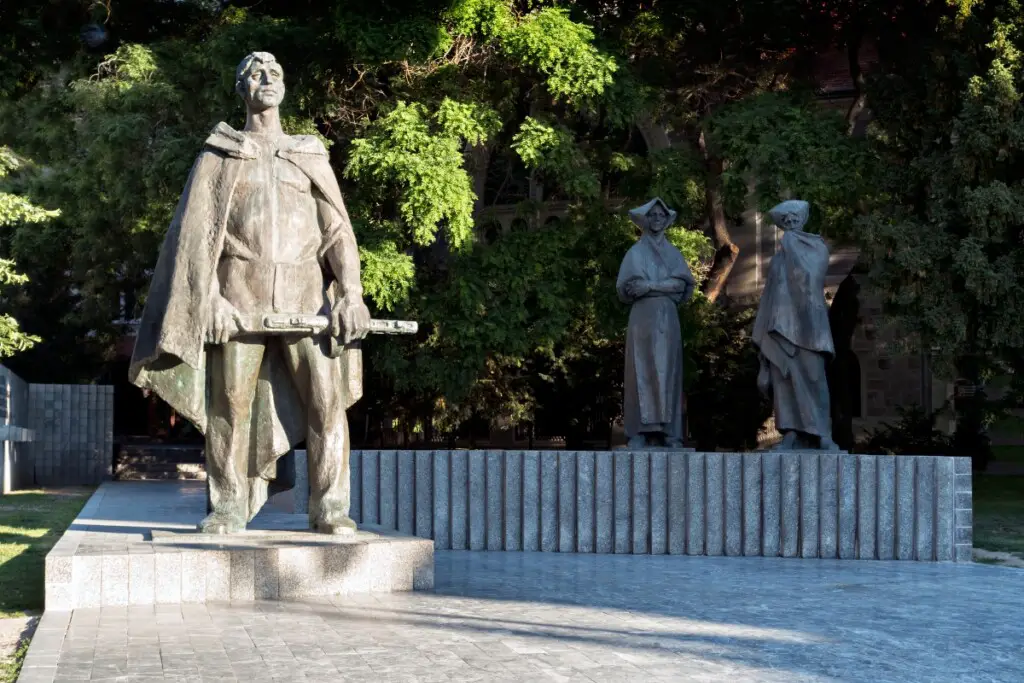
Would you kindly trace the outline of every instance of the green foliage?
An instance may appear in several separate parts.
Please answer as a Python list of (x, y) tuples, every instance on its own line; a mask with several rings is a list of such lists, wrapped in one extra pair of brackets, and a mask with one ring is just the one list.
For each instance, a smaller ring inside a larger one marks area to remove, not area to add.
[(846, 120), (839, 112), (822, 108), (807, 97), (788, 93), (764, 93), (722, 107), (712, 119), (712, 142), (715, 152), (730, 163), (722, 178), (732, 211), (741, 212), (746, 198), (748, 178), (757, 178), (759, 199), (762, 210), (767, 210), (785, 198), (796, 197), (809, 201), (815, 214), (808, 226), (810, 230), (822, 229), (830, 236), (849, 237), (855, 217), (877, 191), (873, 174), (876, 165), (870, 147), (862, 141), (848, 136)]
[(518, 133), (514, 136), (512, 146), (528, 168), (535, 168), (557, 180), (563, 188), (573, 196), (584, 198), (596, 197), (600, 189), (598, 177), (591, 168), (587, 158), (575, 143), (572, 134), (563, 127), (552, 125), (527, 116)]
[(684, 380), (689, 432), (700, 450), (718, 449), (743, 450), (756, 448), (758, 432), (771, 413), (771, 401), (757, 390), (758, 358), (749, 336), (754, 314), (754, 310), (724, 308), (710, 302), (698, 294), (683, 319), (684, 341), (684, 364), (687, 370)]
[(352, 141), (346, 175), (351, 179), (397, 188), (399, 192), (398, 207), (401, 217), (411, 230), (413, 243), (423, 246), (431, 245), (442, 222), (450, 244), (456, 249), (471, 237), (473, 224), (472, 211), (476, 197), (463, 164), (462, 146), (464, 139), (478, 145), (497, 129), (497, 117), (493, 111), (475, 104), (459, 104), (446, 99), (432, 118), (423, 105), (398, 102), (394, 109), (369, 126), (365, 136)]
[(899, 418), (895, 424), (883, 423), (881, 427), (874, 430), (862, 442), (857, 444), (856, 452), (893, 455), (947, 455), (952, 453), (952, 441), (949, 435), (936, 428), (936, 420), (946, 410), (946, 406), (929, 414), (919, 406), (897, 407)]
[(600, 95), (613, 81), (613, 76), (617, 68), (613, 58), (600, 52), (593, 44), (594, 34), (589, 27), (573, 21), (566, 10), (558, 8), (544, 8), (525, 17), (518, 26), (503, 37), (502, 45), (507, 54), (522, 64), (532, 67), (544, 76), (547, 89), (555, 98), (575, 102)]

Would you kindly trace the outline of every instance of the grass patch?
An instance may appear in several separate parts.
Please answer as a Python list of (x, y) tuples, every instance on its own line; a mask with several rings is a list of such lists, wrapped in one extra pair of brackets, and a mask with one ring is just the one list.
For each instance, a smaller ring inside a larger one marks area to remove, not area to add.
[(29, 643), (27, 640), (21, 643), (11, 657), (5, 660), (0, 658), (0, 683), (15, 683), (19, 676), (23, 662), (29, 647)]
[(988, 476), (976, 473), (973, 483), (974, 527), (973, 543), (975, 547), (991, 551), (1012, 553), (1020, 557), (1024, 557), (1024, 477), (1008, 476)]
[(42, 609), (44, 605), (44, 570), (45, 556), (77, 515), (92, 492), (92, 488), (77, 488), (57, 491), (25, 491), (0, 496), (0, 618), (19, 616)]

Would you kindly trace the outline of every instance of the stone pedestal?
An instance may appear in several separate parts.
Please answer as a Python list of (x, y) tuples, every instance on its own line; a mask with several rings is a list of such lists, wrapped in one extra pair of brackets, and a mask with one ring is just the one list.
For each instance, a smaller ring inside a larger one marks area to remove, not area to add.
[(433, 541), (365, 524), (355, 534), (330, 536), (309, 531), (307, 514), (279, 513), (264, 509), (244, 532), (228, 535), (198, 534), (195, 525), (204, 515), (206, 487), (197, 482), (112, 482), (102, 485), (45, 559), (46, 610), (135, 605), (199, 603), (226, 601), (281, 600), (319, 596), (432, 589), (434, 582)]

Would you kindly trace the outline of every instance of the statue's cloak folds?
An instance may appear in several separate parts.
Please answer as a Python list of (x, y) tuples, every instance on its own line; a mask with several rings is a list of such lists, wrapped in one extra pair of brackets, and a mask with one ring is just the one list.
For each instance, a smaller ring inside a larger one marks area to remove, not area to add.
[(834, 351), (824, 294), (825, 280), (829, 263), (828, 247), (820, 236), (790, 229), (784, 233), (780, 251), (773, 256), (753, 328), (752, 341), (771, 363), (781, 369), (786, 377), (791, 359), (799, 348), (833, 356)]
[[(208, 418), (208, 375), (206, 365), (205, 334), (211, 312), (212, 288), (225, 237), (229, 209), (242, 165), (259, 154), (258, 148), (242, 134), (221, 122), (214, 129), (193, 166), (164, 242), (154, 271), (129, 370), (129, 380), (140, 388), (152, 390), (205, 435)], [(267, 481), (274, 478), (276, 460), (306, 438), (307, 422), (304, 404), (278, 355), (267, 353), (261, 368), (252, 412), (251, 451), (248, 473), (257, 499), (265, 496)], [(324, 146), (314, 136), (294, 136), (277, 154), (302, 170), (342, 219), (325, 236), (321, 252), (352, 227)], [(334, 361), (342, 364), (347, 408), (362, 396), (361, 352), (357, 345), (344, 349)], [(339, 295), (337, 281), (330, 281), (326, 297), (331, 306)], [(250, 505), (258, 507), (263, 501), (252, 500)]]

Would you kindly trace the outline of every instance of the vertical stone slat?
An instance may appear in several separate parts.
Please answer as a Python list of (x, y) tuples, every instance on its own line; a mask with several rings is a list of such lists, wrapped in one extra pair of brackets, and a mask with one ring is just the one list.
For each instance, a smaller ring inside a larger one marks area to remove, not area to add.
[(614, 456), (614, 553), (627, 554), (632, 551), (631, 524), (632, 498), (632, 461), (633, 453), (628, 451), (615, 451)]
[(706, 492), (705, 487), (705, 453), (688, 453), (687, 482), (687, 533), (686, 554), (691, 555), (703, 555), (705, 551), (706, 524), (705, 509)]
[(433, 504), (434, 484), (433, 477), (434, 473), (432, 453), (429, 449), (415, 452), (415, 536), (422, 538), (433, 538), (434, 533), (433, 524)]
[(609, 451), (596, 452), (595, 475), (595, 547), (596, 553), (611, 553), (615, 550), (614, 539), (614, 532), (615, 510), (614, 504), (615, 492), (614, 469), (614, 454)]
[(928, 456), (914, 456), (917, 462), (916, 493), (916, 509), (917, 517), (915, 550), (917, 561), (931, 561), (935, 559), (935, 533), (936, 477), (935, 458)]
[(896, 520), (896, 459), (892, 456), (877, 456), (877, 510), (876, 519), (877, 535), (876, 539), (877, 551), (877, 559), (882, 560), (892, 560), (895, 556)]
[(776, 557), (780, 555), (781, 549), (781, 454), (774, 452), (762, 453), (762, 503), (763, 507), (762, 550), (763, 555), (767, 557)]
[(896, 552), (895, 560), (915, 560), (915, 510), (916, 504), (915, 495), (916, 462), (914, 456), (894, 456), (896, 463)]
[(743, 552), (744, 556), (762, 556), (762, 531), (761, 526), (762, 504), (762, 453), (750, 453), (744, 455), (743, 462)]
[(877, 543), (876, 539), (877, 521), (877, 455), (858, 455), (859, 464), (857, 501), (858, 505), (857, 558), (862, 559), (877, 559)]
[(705, 495), (706, 499), (705, 512), (705, 527), (706, 531), (705, 548), (706, 554), (710, 556), (719, 556), (724, 554), (725, 533), (724, 529), (725, 519), (724, 478), (724, 461), (722, 453), (706, 453), (705, 458)]
[(686, 546), (687, 466), (689, 452), (672, 452), (668, 458), (668, 474), (669, 480), (668, 503), (668, 553), (675, 555), (683, 555), (686, 551)]
[(954, 460), (950, 457), (934, 457), (936, 470), (935, 533), (935, 559), (939, 561), (953, 561), (955, 557), (955, 477)]
[[(397, 528), (401, 533), (412, 535), (415, 530), (415, 500), (416, 490), (415, 457), (412, 451), (403, 450), (398, 452), (397, 463)], [(382, 491), (384, 486), (383, 465), (385, 460), (382, 456)], [(382, 517), (383, 513), (383, 492), (382, 494)]]
[(523, 551), (540, 551), (540, 513), (541, 499), (540, 476), (540, 453), (536, 451), (525, 451), (523, 455), (523, 506), (522, 510), (523, 546)]
[(595, 451), (577, 453), (576, 506), (576, 516), (577, 526), (576, 530), (577, 552), (584, 553), (595, 553)]
[(496, 450), (486, 451), (486, 537), (485, 541), (487, 549), (493, 551), (502, 550), (504, 541), (504, 505), (503, 501), (504, 481), (504, 452)]
[(783, 453), (781, 457), (781, 508), (780, 512), (781, 522), (781, 536), (780, 543), (782, 557), (793, 558), (798, 557), (800, 550), (800, 469), (801, 462), (799, 453)]
[[(402, 496), (401, 489), (398, 479), (398, 452), (394, 450), (386, 450), (379, 453), (379, 490), (380, 494), (379, 503), (379, 522), (381, 527), (390, 530), (400, 530), (404, 533), (409, 533), (412, 527), (410, 514), (409, 513), (410, 523), (403, 529), (399, 522), (399, 509), (401, 505), (400, 501)], [(411, 489), (405, 503), (411, 514)], [(411, 459), (411, 452), (406, 451), (409, 455)]]
[(576, 504), (577, 452), (564, 451), (558, 453), (558, 485), (559, 489), (558, 504), (558, 551), (565, 553), (571, 553), (576, 552)]
[(650, 472), (650, 454), (646, 452), (634, 452), (632, 462), (633, 468), (632, 495), (633, 499), (632, 514), (632, 554), (650, 554), (650, 487), (651, 483)]
[(451, 528), (451, 549), (456, 550), (465, 550), (469, 548), (468, 541), (468, 521), (469, 517), (468, 508), (469, 488), (468, 451), (452, 451), (450, 456), (451, 466), (450, 488), (451, 508), (450, 512)]
[(823, 455), (819, 453), (804, 453), (800, 456), (800, 518), (799, 551), (801, 558), (817, 558), (819, 554), (819, 518), (820, 504), (819, 495), (820, 487), (819, 468)]
[(362, 451), (350, 451), (350, 515), (357, 524), (363, 523), (362, 514)]
[(739, 556), (743, 554), (743, 455), (738, 453), (729, 453), (724, 455), (725, 497), (725, 538), (724, 553), (729, 556)]
[(379, 525), (379, 451), (363, 451), (362, 464), (362, 518), (364, 523), (372, 525)]
[(558, 452), (541, 452), (541, 550), (545, 552), (557, 552), (559, 539), (558, 518)]
[(650, 529), (651, 537), (650, 552), (657, 555), (666, 554), (668, 550), (668, 536), (667, 532), (668, 518), (668, 459), (673, 456), (665, 452), (655, 452), (651, 454), (650, 467), (650, 498), (651, 520)]
[(523, 527), (522, 519), (523, 513), (523, 455), (521, 451), (508, 451), (504, 453), (505, 465), (504, 510), (505, 527), (504, 532), (504, 550), (509, 551), (519, 551), (523, 549), (522, 537)]
[(451, 548), (451, 522), (450, 515), (451, 507), (450, 484), (450, 469), (451, 453), (445, 450), (433, 451), (433, 536), (436, 550), (447, 550)]
[(486, 546), (486, 526), (487, 520), (486, 493), (486, 451), (474, 450), (469, 452), (469, 550), (484, 550)]
[(840, 559), (855, 559), (857, 548), (857, 455), (840, 454), (839, 458), (838, 493), (839, 512), (838, 529), (838, 550)]

